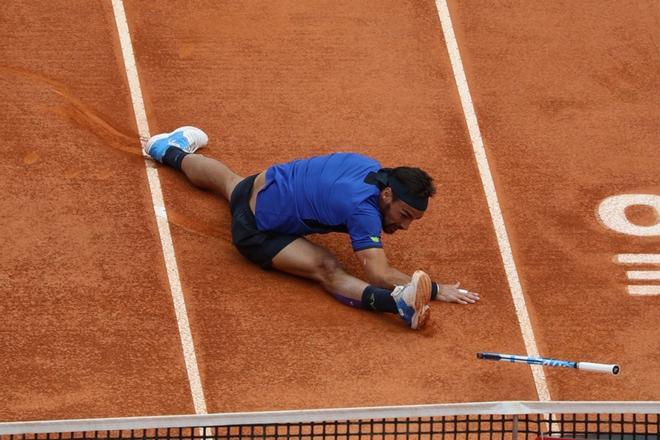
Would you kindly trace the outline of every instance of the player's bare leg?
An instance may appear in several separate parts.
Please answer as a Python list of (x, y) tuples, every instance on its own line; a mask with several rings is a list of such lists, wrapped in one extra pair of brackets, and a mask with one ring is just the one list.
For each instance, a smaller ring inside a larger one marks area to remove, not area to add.
[(228, 201), (235, 187), (243, 178), (235, 173), (223, 163), (215, 159), (195, 154), (190, 154), (185, 157), (181, 164), (181, 169), (191, 183), (200, 188), (211, 191), (222, 196)]
[(205, 146), (208, 142), (208, 137), (204, 131), (196, 127), (185, 126), (168, 133), (164, 133), (153, 136), (145, 142), (144, 147), (145, 153), (155, 160), (182, 171), (195, 186), (214, 192), (229, 200), (234, 188), (243, 178), (236, 174), (220, 161), (202, 156), (190, 154)]
[(330, 294), (339, 295), (361, 302), (363, 292), (369, 284), (347, 273), (333, 255), (326, 249), (303, 238), (299, 238), (288, 245), (273, 258), (273, 267), (281, 271), (318, 281)]
[(430, 315), (430, 309), (428, 305), (431, 293), (431, 281), (427, 274), (421, 271), (417, 271), (413, 274), (411, 282), (405, 286), (396, 286), (393, 292), (376, 288), (361, 280), (348, 274), (333, 255), (324, 248), (313, 243), (302, 237), (292, 242), (275, 256), (272, 261), (273, 267), (284, 272), (314, 280), (318, 282), (330, 293), (341, 301), (355, 307), (398, 313), (403, 320), (413, 329), (418, 329), (424, 326)]

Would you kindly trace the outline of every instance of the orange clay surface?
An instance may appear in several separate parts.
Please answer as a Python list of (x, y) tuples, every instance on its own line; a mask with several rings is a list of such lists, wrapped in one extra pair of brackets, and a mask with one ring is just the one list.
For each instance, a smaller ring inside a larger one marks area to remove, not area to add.
[[(434, 177), (439, 189), (426, 216), (408, 231), (384, 238), (390, 263), (408, 273), (422, 268), (440, 283), (457, 281), (483, 296), (477, 305), (433, 303), (431, 323), (421, 333), (408, 330), (396, 317), (343, 307), (313, 283), (251, 266), (230, 244), (228, 203), (192, 187), (179, 173), (162, 167), (159, 171), (208, 411), (212, 412), (539, 399), (528, 366), (477, 361), (476, 351), (526, 353), (434, 2), (369, 1), (257, 2), (174, 1), (151, 3), (127, 0), (125, 5), (151, 132), (168, 131), (180, 125), (198, 125), (211, 136), (206, 155), (220, 159), (242, 176), (262, 171), (273, 163), (337, 151), (371, 154), (385, 166), (422, 166)], [(194, 413), (192, 399), (110, 0), (56, 0), (46, 3), (9, 0), (0, 16), (0, 84), (3, 155), (0, 165), (0, 317), (0, 421)], [(543, 356), (621, 364), (620, 377), (562, 369), (544, 369), (553, 400), (660, 400), (660, 296), (630, 297), (625, 267), (612, 262), (619, 253), (660, 253), (660, 238), (627, 236), (607, 229), (595, 215), (601, 200), (623, 192), (660, 195), (658, 140), (660, 12), (651, 0), (630, 8), (614, 1), (585, 6), (566, 1), (550, 7), (451, 1), (449, 7), (538, 345)], [(361, 274), (345, 234), (310, 237), (331, 249), (352, 273)], [(625, 212), (639, 226), (657, 224), (659, 213), (638, 205)]]

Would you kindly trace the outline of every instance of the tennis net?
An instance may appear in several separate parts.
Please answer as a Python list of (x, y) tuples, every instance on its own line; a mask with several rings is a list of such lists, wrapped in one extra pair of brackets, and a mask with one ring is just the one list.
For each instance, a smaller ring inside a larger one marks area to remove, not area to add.
[(142, 417), (115, 419), (59, 420), (53, 421), (0, 423), (0, 440), (66, 440), (70, 439), (167, 440), (183, 439), (254, 440), (369, 440), (511, 439), (568, 439), (623, 440), (660, 439), (660, 402), (487, 402), (476, 403), (363, 408), (215, 414), (183, 416)]

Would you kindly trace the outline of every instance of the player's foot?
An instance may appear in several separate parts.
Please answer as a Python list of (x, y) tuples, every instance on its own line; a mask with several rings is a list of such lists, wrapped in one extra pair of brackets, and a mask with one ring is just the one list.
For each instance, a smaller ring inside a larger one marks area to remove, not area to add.
[(414, 272), (411, 282), (404, 286), (396, 286), (391, 295), (394, 299), (398, 309), (400, 317), (405, 321), (407, 325), (413, 329), (421, 329), (426, 323), (430, 315), (430, 310), (429, 303), (431, 299), (431, 282), (430, 277), (424, 272), (419, 270)]
[(169, 147), (175, 147), (189, 153), (193, 153), (198, 149), (204, 147), (208, 142), (208, 137), (205, 132), (198, 128), (190, 126), (183, 126), (169, 133), (159, 134), (151, 137), (146, 144), (144, 149), (146, 154), (155, 160), (162, 163), (163, 158)]

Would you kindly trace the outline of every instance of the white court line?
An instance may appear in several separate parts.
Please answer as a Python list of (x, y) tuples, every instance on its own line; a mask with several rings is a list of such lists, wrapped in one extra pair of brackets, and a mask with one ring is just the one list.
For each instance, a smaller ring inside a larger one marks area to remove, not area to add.
[(660, 264), (660, 254), (619, 254), (615, 256), (615, 261), (622, 264)]
[(627, 271), (627, 275), (628, 279), (633, 280), (660, 280), (660, 271)]
[[(520, 327), (528, 356), (539, 357), (538, 350), (533, 330), (526, 307), (522, 288), (516, 267), (492, 176), (487, 159), (483, 142), (463, 67), (446, 0), (436, 0), (436, 4), (453, 71), (470, 137), (495, 230), (498, 243)], [(545, 376), (541, 366), (532, 365), (531, 367), (539, 401), (550, 401), (551, 399)]]
[(627, 286), (628, 294), (636, 296), (655, 296), (660, 295), (660, 285), (632, 285)]
[[(152, 201), (158, 227), (169, 282), (184, 356), (187, 373), (196, 414), (206, 414), (207, 410), (202, 386), (191, 332), (170, 232), (168, 220), (157, 170), (149, 159), (145, 159), (145, 163)], [(114, 14), (121, 45), (124, 63), (130, 90), (132, 102), (140, 138), (148, 138), (150, 134), (137, 71), (129, 30), (122, 0), (112, 0)]]

